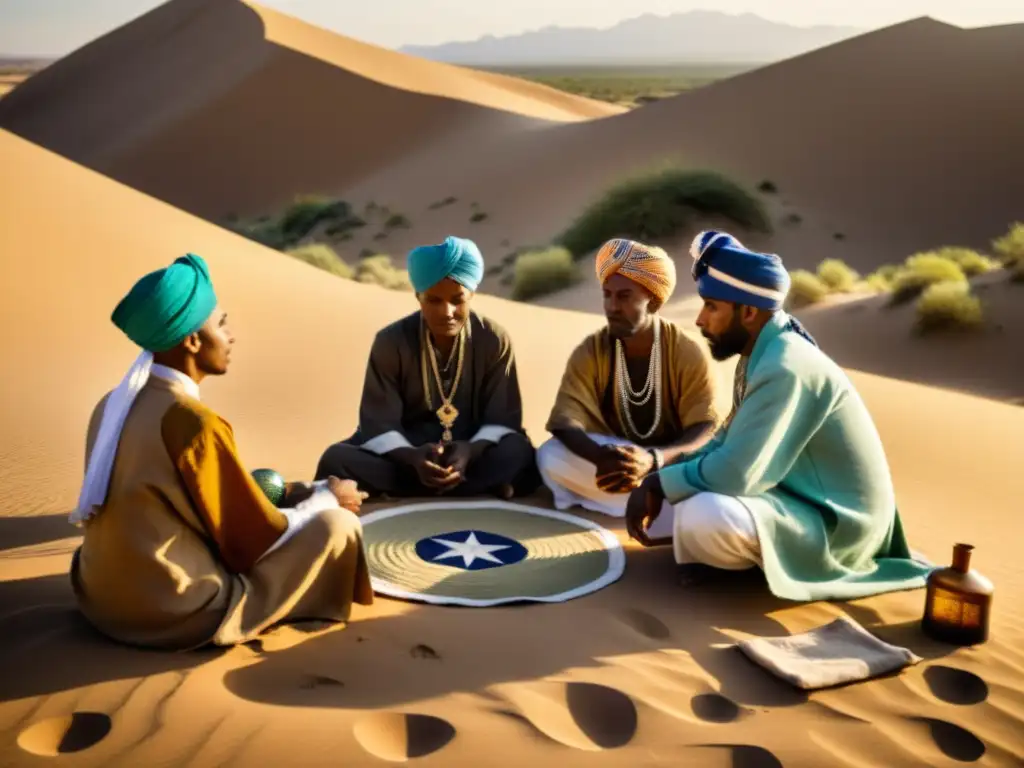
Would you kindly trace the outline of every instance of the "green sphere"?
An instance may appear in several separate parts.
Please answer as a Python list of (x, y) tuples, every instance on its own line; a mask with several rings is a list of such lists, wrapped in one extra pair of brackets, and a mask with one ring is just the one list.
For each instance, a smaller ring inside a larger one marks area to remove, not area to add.
[(274, 506), (279, 506), (284, 498), (286, 489), (284, 480), (280, 474), (274, 470), (265, 468), (253, 470), (251, 474), (253, 478)]

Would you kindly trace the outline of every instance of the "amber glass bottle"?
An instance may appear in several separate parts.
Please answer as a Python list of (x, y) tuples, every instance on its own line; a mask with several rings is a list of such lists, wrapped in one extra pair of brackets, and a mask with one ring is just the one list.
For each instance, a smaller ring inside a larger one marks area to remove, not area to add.
[(951, 566), (931, 572), (927, 580), (925, 611), (922, 622), (922, 629), (933, 638), (956, 645), (972, 645), (985, 642), (989, 637), (990, 616), (993, 592), (993, 586), (990, 580), (969, 568), (973, 546), (968, 544), (955, 544)]

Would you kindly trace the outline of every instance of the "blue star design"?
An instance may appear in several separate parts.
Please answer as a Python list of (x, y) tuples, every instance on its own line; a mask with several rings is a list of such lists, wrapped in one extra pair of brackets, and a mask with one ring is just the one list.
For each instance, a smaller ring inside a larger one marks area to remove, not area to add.
[(444, 565), (464, 570), (479, 570), (500, 567), (513, 564), (525, 559), (528, 553), (525, 547), (514, 539), (480, 530), (469, 530), (441, 534), (422, 539), (415, 544), (416, 554), (425, 561), (433, 564)]

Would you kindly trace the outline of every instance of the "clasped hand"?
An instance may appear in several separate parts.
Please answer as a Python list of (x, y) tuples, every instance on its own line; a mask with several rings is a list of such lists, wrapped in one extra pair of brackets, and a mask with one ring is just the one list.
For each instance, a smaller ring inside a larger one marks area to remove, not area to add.
[(603, 447), (596, 465), (596, 481), (598, 488), (608, 493), (625, 493), (638, 488), (654, 466), (654, 459), (650, 452), (636, 446), (628, 445), (609, 445)]
[(465, 481), (466, 473), (472, 457), (472, 452), (468, 442), (460, 441), (447, 445), (429, 443), (419, 447), (414, 454), (411, 464), (422, 484), (442, 492), (453, 488)]

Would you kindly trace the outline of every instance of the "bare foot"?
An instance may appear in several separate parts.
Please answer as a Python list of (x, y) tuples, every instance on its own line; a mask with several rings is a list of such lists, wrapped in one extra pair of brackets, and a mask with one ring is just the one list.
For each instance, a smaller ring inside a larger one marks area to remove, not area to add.
[(680, 586), (685, 587), (693, 587), (701, 585), (709, 579), (715, 570), (709, 566), (698, 563), (692, 563), (677, 566), (677, 581)]
[(509, 500), (513, 498), (515, 493), (512, 484), (505, 483), (498, 487), (498, 496), (504, 500)]

